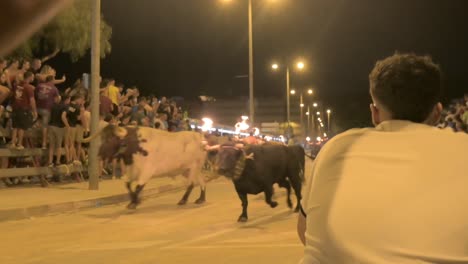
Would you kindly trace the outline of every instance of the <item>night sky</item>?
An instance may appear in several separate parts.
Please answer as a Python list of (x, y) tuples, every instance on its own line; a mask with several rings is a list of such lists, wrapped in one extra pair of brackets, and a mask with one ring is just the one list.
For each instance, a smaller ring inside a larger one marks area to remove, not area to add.
[[(294, 88), (313, 88), (317, 96), (339, 111), (367, 113), (369, 99), (367, 77), (376, 60), (383, 58), (397, 51), (431, 55), (444, 71), (446, 80), (446, 98), (459, 97), (468, 89), (468, 70), (465, 63), (468, 58), (468, 20), (466, 14), (468, 4), (467, 0), (254, 0), (254, 72), (256, 96), (285, 96), (285, 75), (279, 72), (272, 72), (270, 66), (272, 62), (293, 64), (296, 58), (304, 58), (307, 70), (301, 73), (292, 72), (291, 81)], [(248, 79), (235, 77), (248, 74), (247, 0), (232, 0), (227, 4), (220, 0), (102, 0), (104, 17), (113, 28), (112, 52), (101, 64), (103, 77), (112, 77), (128, 85), (136, 85), (148, 94), (193, 97), (204, 94), (220, 97), (235, 95), (248, 95)], [(77, 73), (89, 70), (89, 59), (82, 59), (67, 71)]]

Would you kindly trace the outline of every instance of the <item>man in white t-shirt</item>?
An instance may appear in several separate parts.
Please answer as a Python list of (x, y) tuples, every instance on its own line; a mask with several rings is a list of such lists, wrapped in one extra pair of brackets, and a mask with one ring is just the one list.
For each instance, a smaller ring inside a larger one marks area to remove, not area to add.
[(335, 137), (326, 144), (316, 159), (303, 191), (302, 209), (298, 222), (298, 233), (305, 246), (303, 264), (336, 264), (351, 263), (368, 264), (423, 263), (468, 263), (468, 175), (467, 166), (468, 134), (455, 133), (448, 129), (433, 128), (440, 118), (442, 106), (439, 102), (441, 93), (441, 75), (439, 67), (430, 58), (407, 54), (397, 54), (377, 63), (370, 76), (371, 112), (375, 128), (352, 129)]

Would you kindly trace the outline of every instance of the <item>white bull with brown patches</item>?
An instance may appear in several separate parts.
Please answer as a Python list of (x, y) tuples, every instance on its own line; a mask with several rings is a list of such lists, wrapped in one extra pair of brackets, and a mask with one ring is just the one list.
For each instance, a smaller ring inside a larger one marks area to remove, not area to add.
[[(126, 166), (126, 172), (128, 180), (126, 184), (130, 195), (131, 200), (128, 209), (135, 209), (140, 202), (139, 195), (145, 185), (152, 177), (172, 172), (176, 170), (184, 170), (184, 175), (188, 178), (189, 184), (184, 195), (178, 204), (181, 205), (186, 204), (190, 194), (196, 182), (200, 185), (201, 191), (200, 196), (195, 203), (200, 204), (205, 202), (205, 197), (206, 191), (204, 178), (201, 173), (201, 169), (205, 161), (206, 155), (202, 145), (203, 136), (199, 133), (187, 131), (172, 133), (160, 130), (144, 127), (121, 127), (109, 125), (92, 138), (100, 134), (102, 139), (102, 143), (99, 149), (99, 155), (103, 160), (122, 159)], [(132, 183), (137, 183), (136, 188), (132, 190)], [(87, 141), (93, 140), (90, 137)]]

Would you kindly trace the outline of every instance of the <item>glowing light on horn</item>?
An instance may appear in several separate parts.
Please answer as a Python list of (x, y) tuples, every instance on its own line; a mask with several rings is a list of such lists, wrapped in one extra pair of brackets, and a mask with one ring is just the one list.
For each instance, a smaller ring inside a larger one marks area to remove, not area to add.
[(204, 122), (201, 128), (203, 132), (205, 132), (211, 130), (211, 129), (213, 125), (213, 121), (209, 118), (203, 118), (202, 121)]

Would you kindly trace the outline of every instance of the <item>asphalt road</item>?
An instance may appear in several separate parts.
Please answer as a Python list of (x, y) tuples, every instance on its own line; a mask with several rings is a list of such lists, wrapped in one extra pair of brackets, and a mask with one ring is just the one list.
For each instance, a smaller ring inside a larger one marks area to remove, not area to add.
[[(43, 263), (47, 264), (60, 263), (66, 264), (83, 263), (87, 264), (98, 263), (156, 263), (160, 264), (215, 263), (236, 264), (240, 263), (265, 264), (296, 264), (300, 260), (303, 250), (296, 234), (296, 215), (286, 207), (285, 192), (276, 188), (275, 196), (280, 205), (273, 210), (264, 201), (264, 195), (249, 196), (249, 221), (245, 223), (237, 223), (237, 218), (241, 212), (240, 200), (234, 190), (233, 184), (224, 178), (220, 178), (209, 183), (207, 188), (207, 203), (196, 206), (193, 202), (198, 196), (199, 189), (194, 189), (190, 203), (182, 207), (176, 205), (184, 192), (167, 193), (158, 197), (145, 200), (136, 211), (130, 211), (125, 208), (126, 203), (73, 213), (20, 221), (0, 223), (0, 264)], [(292, 196), (294, 204), (296, 199)]]

